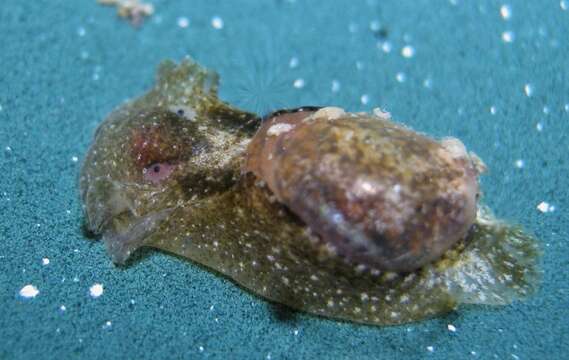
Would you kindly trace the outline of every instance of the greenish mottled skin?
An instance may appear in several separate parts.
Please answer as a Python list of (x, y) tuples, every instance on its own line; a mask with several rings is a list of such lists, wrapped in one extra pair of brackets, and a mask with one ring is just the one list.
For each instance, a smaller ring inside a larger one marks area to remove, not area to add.
[[(516, 227), (498, 221), (481, 205), (473, 222), (458, 214), (455, 221), (445, 222), (445, 215), (417, 217), (409, 215), (407, 223), (415, 226), (410, 234), (421, 240), (415, 227), (427, 221), (443, 225), (459, 223), (460, 230), (442, 255), (413, 257), (418, 262), (389, 262), (389, 252), (376, 251), (381, 258), (355, 256), (341, 236), (347, 233), (330, 228), (329, 212), (312, 210), (319, 200), (324, 205), (343, 194), (341, 184), (314, 198), (309, 191), (305, 201), (289, 194), (306, 189), (305, 177), (293, 175), (305, 171), (301, 162), (284, 160), (273, 172), (261, 173), (270, 166), (250, 160), (263, 153), (252, 140), (261, 125), (257, 116), (233, 108), (217, 99), (217, 77), (189, 60), (177, 65), (169, 61), (162, 64), (155, 87), (149, 92), (114, 111), (100, 126), (81, 169), (80, 186), (88, 228), (102, 237), (114, 262), (122, 263), (140, 246), (150, 246), (180, 255), (218, 271), (259, 296), (311, 313), (333, 318), (378, 325), (410, 322), (450, 311), (462, 303), (503, 305), (534, 292), (539, 280), (537, 241)], [(405, 142), (404, 153), (385, 152), (380, 164), (390, 164), (400, 170), (390, 171), (408, 196), (431, 193), (435, 187), (442, 194), (440, 182), (431, 187), (402, 177), (418, 166), (407, 167), (400, 159), (425, 158), (413, 153), (415, 141), (432, 141), (384, 118), (348, 114), (338, 123), (350, 128), (356, 120), (367, 124), (376, 121), (367, 132), (379, 128), (390, 129), (377, 136), (387, 143)], [(357, 214), (349, 201), (345, 207), (339, 206), (349, 221), (362, 221), (350, 228), (367, 235), (375, 225), (365, 223), (367, 218), (350, 214)], [(434, 162), (429, 168), (442, 167), (440, 179), (451, 179), (464, 173)], [(365, 165), (371, 160), (356, 155), (354, 169), (378, 168)], [(425, 236), (428, 251), (440, 240), (433, 235), (439, 225)], [(323, 124), (320, 132), (317, 119), (312, 134), (321, 134), (335, 124)], [(390, 207), (378, 205), (377, 212), (387, 215)], [(404, 237), (396, 231), (389, 241)], [(405, 245), (406, 254), (417, 248)], [(442, 214), (434, 206), (429, 214)], [(326, 148), (321, 156), (333, 150)], [(441, 230), (443, 240), (449, 237)], [(385, 170), (374, 173), (381, 177)], [(391, 139), (389, 132), (398, 133)]]

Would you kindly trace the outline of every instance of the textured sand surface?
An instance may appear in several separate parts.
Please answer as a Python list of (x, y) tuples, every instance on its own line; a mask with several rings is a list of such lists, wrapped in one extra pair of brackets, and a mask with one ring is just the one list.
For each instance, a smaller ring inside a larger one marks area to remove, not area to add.
[[(561, 358), (569, 356), (569, 176), (569, 113), (569, 2), (556, 0), (499, 2), (487, 0), (337, 1), (282, 0), (278, 1), (154, 1), (155, 12), (138, 30), (116, 16), (115, 10), (92, 1), (36, 1), (4, 0), (0, 6), (0, 164), (3, 174), (0, 179), (0, 358), (248, 358), (252, 359), (345, 358), (493, 358), (510, 359)], [(467, 308), (443, 318), (397, 327), (370, 327), (322, 319), (276, 307), (236, 287), (233, 283), (182, 259), (152, 251), (142, 251), (128, 267), (116, 268), (100, 243), (89, 239), (81, 232), (82, 217), (77, 188), (77, 173), (98, 122), (122, 101), (140, 94), (151, 85), (157, 64), (164, 58), (180, 59), (187, 54), (221, 74), (221, 97), (237, 105), (260, 111), (303, 105), (336, 105), (355, 112), (381, 106), (396, 119), (430, 135), (458, 137), (490, 167), (482, 183), (485, 199), (498, 216), (518, 222), (542, 239), (544, 277), (541, 291), (529, 300), (500, 308)]]

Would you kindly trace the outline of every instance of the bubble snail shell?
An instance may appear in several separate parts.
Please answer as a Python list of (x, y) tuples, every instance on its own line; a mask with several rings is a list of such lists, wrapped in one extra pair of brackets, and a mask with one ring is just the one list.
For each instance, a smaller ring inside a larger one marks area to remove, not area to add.
[(447, 138), (437, 141), (392, 121), (386, 112), (352, 113), (333, 107), (281, 110), (262, 118), (226, 104), (217, 98), (218, 76), (186, 58), (180, 65), (167, 61), (160, 66), (155, 86), (146, 94), (119, 107), (100, 125), (80, 171), (80, 189), (88, 230), (100, 235), (114, 263), (123, 264), (135, 250), (145, 245), (173, 253), (213, 269), (261, 297), (306, 312), (332, 318), (377, 325), (405, 323), (452, 311), (460, 304), (504, 305), (533, 293), (540, 279), (538, 242), (517, 227), (495, 219), (479, 201), (478, 175), (485, 169), (482, 161), (455, 138)]

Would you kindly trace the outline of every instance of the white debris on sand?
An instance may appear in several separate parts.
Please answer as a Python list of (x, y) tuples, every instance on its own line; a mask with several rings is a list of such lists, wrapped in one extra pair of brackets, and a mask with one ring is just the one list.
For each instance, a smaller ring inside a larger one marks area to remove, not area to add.
[(25, 298), (32, 298), (36, 297), (39, 293), (39, 290), (35, 286), (30, 284), (23, 287), (19, 292), (20, 296), (24, 297)]
[(115, 6), (117, 9), (117, 14), (121, 17), (127, 19), (132, 25), (137, 26), (141, 24), (144, 18), (153, 14), (154, 12), (154, 6), (149, 3), (145, 3), (138, 0), (97, 0), (98, 3), (103, 5), (110, 6)]
[(93, 285), (92, 285), (89, 290), (90, 295), (94, 298), (96, 298), (100, 297), (103, 293), (104, 289), (102, 284), (97, 283)]
[(555, 210), (555, 207), (552, 205), (544, 201), (541, 202), (541, 203), (537, 205), (537, 209), (541, 212), (543, 213), (552, 212)]

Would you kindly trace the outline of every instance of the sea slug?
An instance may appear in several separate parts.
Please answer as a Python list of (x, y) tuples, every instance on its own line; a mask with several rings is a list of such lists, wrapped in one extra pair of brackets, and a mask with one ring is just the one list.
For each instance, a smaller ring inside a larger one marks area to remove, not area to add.
[(438, 141), (391, 120), (389, 114), (379, 110), (371, 114), (347, 112), (337, 107), (310, 107), (277, 111), (264, 117), (234, 108), (217, 97), (218, 76), (188, 59), (177, 65), (169, 60), (160, 66), (155, 86), (148, 93), (117, 108), (99, 127), (81, 168), (80, 189), (88, 229), (101, 235), (113, 262), (121, 264), (140, 246), (154, 247), (183, 256), (215, 270), (262, 297), (312, 314), (370, 324), (396, 324), (418, 320), (453, 310), (462, 303), (502, 305), (531, 294), (539, 284), (538, 242), (519, 228), (496, 219), (481, 202), (477, 176), (484, 170), (483, 162), (457, 139), (447, 138)]

